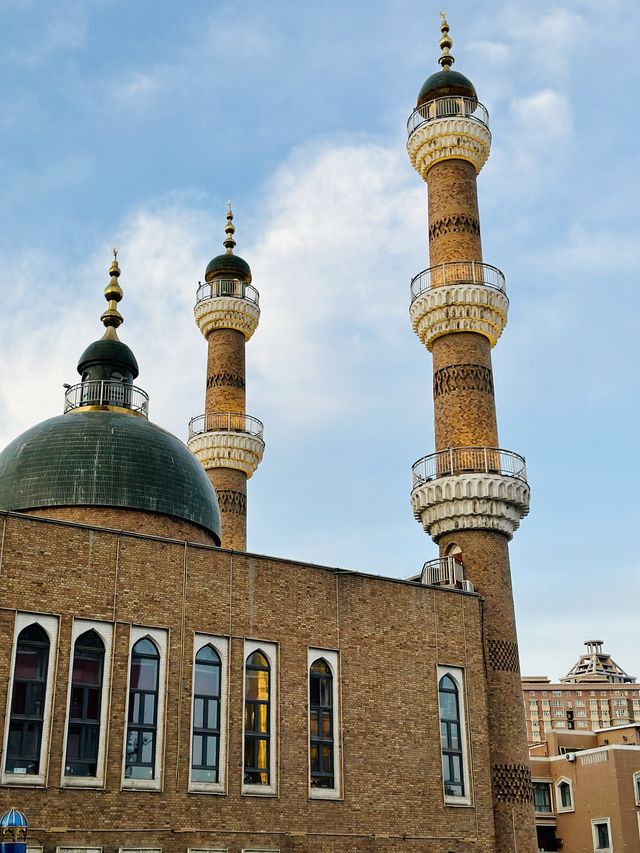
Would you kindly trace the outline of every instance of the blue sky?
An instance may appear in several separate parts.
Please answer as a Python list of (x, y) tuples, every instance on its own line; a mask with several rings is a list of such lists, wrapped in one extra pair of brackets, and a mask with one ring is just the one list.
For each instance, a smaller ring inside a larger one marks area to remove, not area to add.
[[(430, 357), (410, 330), (408, 315), (410, 277), (428, 265), (425, 187), (407, 159), (405, 124), (423, 80), (436, 68), (439, 6), (422, 0), (325, 0), (320, 4), (267, 0), (241, 0), (235, 3), (96, 0), (0, 2), (3, 20), (0, 56), (0, 257), (3, 273), (0, 325), (0, 444), (31, 424), (62, 411), (62, 383), (75, 381), (75, 363), (85, 344), (98, 335), (111, 246), (119, 246), (124, 291), (122, 338), (132, 345), (142, 369), (138, 383), (151, 393), (151, 418), (184, 438), (188, 419), (203, 410), (206, 346), (191, 318), (195, 289), (209, 259), (220, 250), (227, 198), (235, 204), (238, 250), (250, 263), (261, 295), (262, 323), (248, 346), (248, 411), (265, 421), (266, 458), (249, 485), (249, 549), (382, 574), (407, 576), (437, 552), (412, 516), (409, 501), (411, 463), (433, 449)], [(533, 508), (512, 542), (511, 554), (524, 672), (560, 676), (571, 667), (586, 639), (599, 638), (624, 668), (640, 677), (638, 510), (638, 163), (639, 8), (630, 0), (503, 1), (447, 5), (457, 69), (470, 76), (490, 114), (493, 152), (479, 179), (484, 258), (505, 271), (511, 303), (509, 325), (493, 353), (501, 446), (527, 456)]]

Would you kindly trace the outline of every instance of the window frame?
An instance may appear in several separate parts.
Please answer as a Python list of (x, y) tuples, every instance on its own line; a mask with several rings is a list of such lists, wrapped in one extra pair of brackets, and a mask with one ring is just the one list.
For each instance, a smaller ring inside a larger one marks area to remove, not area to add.
[[(81, 619), (74, 619), (71, 640), (69, 670), (61, 771), (61, 786), (79, 788), (105, 788), (105, 766), (111, 693), (111, 669), (113, 649), (113, 624)], [(70, 721), (72, 680), (76, 641), (85, 633), (92, 630), (98, 635), (104, 644), (104, 656), (103, 665), (97, 765), (96, 777), (81, 777), (65, 774), (69, 725)]]
[[(121, 782), (121, 790), (162, 790), (162, 785), (164, 773), (164, 743), (167, 664), (168, 633), (167, 629), (131, 626), (129, 642), (124, 723), (124, 733), (122, 751)], [(157, 708), (156, 719), (156, 737), (154, 763), (154, 777), (150, 779), (136, 779), (125, 776), (126, 766), (126, 749), (129, 724), (128, 720), (129, 712), (132, 654), (133, 648), (138, 641), (143, 639), (148, 639), (156, 646), (159, 656)]]
[[(467, 728), (467, 701), (464, 678), (464, 668), (445, 665), (437, 665), (436, 694), (436, 706), (438, 710), (438, 726), (437, 733), (440, 757), (440, 773), (442, 781), (443, 798), (445, 806), (464, 806), (468, 807), (472, 805), (472, 797), (469, 747)], [(462, 772), (465, 794), (461, 796), (447, 794), (445, 789), (444, 775), (442, 771), (442, 747), (440, 729), (440, 709), (439, 696), (441, 679), (448, 675), (455, 683), (458, 690), (458, 702), (461, 748)]]
[[(190, 739), (189, 744), (188, 791), (192, 792), (216, 794), (226, 794), (227, 782), (227, 749), (228, 677), (229, 645), (228, 638), (195, 632), (193, 646), (191, 693)], [(196, 661), (197, 654), (208, 644), (216, 651), (220, 659), (221, 665), (220, 677), (219, 738), (218, 761), (218, 782), (195, 781), (191, 779), (193, 750)]]
[[(33, 613), (17, 612), (15, 616), (7, 700), (0, 781), (2, 785), (16, 786), (44, 787), (48, 774), (51, 729), (54, 703), (54, 686), (56, 680), (58, 645), (59, 617)], [(11, 717), (18, 638), (24, 629), (37, 624), (46, 634), (49, 640), (49, 651), (47, 661), (47, 671), (44, 687), (44, 701), (38, 774), (16, 774), (6, 771), (7, 749)]]
[[(277, 645), (271, 642), (263, 642), (245, 639), (243, 651), (242, 678), (242, 739), (241, 794), (249, 796), (277, 796), (279, 775), (278, 770), (278, 749), (277, 712), (278, 690)], [(246, 677), (246, 664), (249, 657), (256, 651), (260, 651), (268, 660), (270, 669), (269, 692), (269, 768), (270, 780), (267, 785), (262, 785), (244, 782), (245, 726)]]
[[(566, 777), (559, 777), (554, 783), (556, 806), (556, 811), (560, 813), (575, 812), (575, 806), (572, 780)], [(569, 787), (570, 801), (570, 806), (563, 806), (562, 801), (562, 796), (560, 788), (562, 784), (567, 784)]]
[[(554, 785), (552, 780), (548, 778), (532, 778), (531, 782), (532, 784), (532, 794), (535, 817), (550, 816), (554, 816), (554, 796), (553, 791)], [(534, 787), (544, 785), (547, 787), (549, 796), (549, 811), (541, 811), (536, 807)]]
[[(324, 649), (309, 647), (307, 657), (307, 719), (308, 777), (309, 799), (341, 799), (342, 781), (342, 760), (340, 714), (340, 683), (339, 652), (335, 650)], [(310, 669), (312, 664), (319, 660), (324, 660), (330, 668), (332, 679), (332, 718), (334, 785), (330, 788), (311, 787), (311, 739), (310, 716)]]
[(638, 771), (633, 774), (634, 796), (635, 805), (640, 806), (640, 771)]
[[(611, 822), (609, 817), (602, 817), (604, 818), (592, 819), (591, 822), (593, 847), (594, 853), (613, 853), (613, 848), (611, 830)], [(607, 828), (609, 843), (607, 847), (597, 847), (597, 825), (605, 824)]]

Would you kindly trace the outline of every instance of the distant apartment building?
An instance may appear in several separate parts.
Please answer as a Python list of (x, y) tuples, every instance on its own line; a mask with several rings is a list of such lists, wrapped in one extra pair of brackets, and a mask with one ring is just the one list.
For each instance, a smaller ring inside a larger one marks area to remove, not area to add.
[(538, 850), (568, 853), (614, 853), (640, 850), (640, 724), (604, 728), (596, 732), (548, 731), (544, 740), (530, 746), (530, 766), (532, 779)]
[(567, 675), (555, 684), (546, 676), (523, 677), (522, 684), (528, 738), (530, 744), (545, 740), (547, 733), (555, 730), (578, 731), (591, 731), (640, 722), (640, 685), (614, 662), (610, 655), (602, 651), (603, 641), (591, 640), (585, 643), (587, 649)]

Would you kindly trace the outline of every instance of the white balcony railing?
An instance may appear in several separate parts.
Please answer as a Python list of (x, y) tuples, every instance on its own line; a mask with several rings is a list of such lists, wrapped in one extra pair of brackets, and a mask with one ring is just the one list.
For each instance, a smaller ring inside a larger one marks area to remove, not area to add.
[(420, 127), (429, 122), (439, 119), (457, 117), (463, 117), (477, 122), (488, 128), (489, 116), (486, 107), (475, 99), (462, 96), (447, 96), (432, 100), (416, 108), (408, 119), (407, 128), (409, 136)]
[(421, 583), (428, 585), (462, 586), (463, 576), (463, 564), (452, 556), (445, 556), (425, 562), (422, 568), (421, 577)]
[(196, 294), (196, 305), (203, 301), (218, 297), (229, 297), (243, 299), (256, 305), (259, 305), (259, 293), (255, 287), (238, 279), (221, 279), (223, 278), (203, 283), (199, 282)]
[(506, 294), (506, 283), (504, 274), (495, 266), (476, 261), (462, 261), (439, 264), (422, 271), (411, 280), (411, 302), (424, 292), (432, 288), (449, 285), (476, 284), (495, 289)]
[(129, 409), (148, 418), (149, 398), (145, 391), (135, 386), (124, 384), (118, 381), (104, 380), (90, 380), (68, 387), (65, 392), (64, 413), (79, 408), (93, 406), (115, 406)]
[(213, 412), (192, 418), (189, 423), (189, 438), (202, 433), (219, 431), (244, 433), (262, 439), (264, 430), (263, 423), (256, 418), (243, 414), (228, 412)]
[(526, 465), (524, 457), (512, 452), (496, 448), (484, 447), (462, 447), (451, 448), (428, 455), (417, 461), (412, 467), (413, 487), (417, 486), (443, 476), (451, 476), (466, 473), (491, 473), (515, 478), (526, 482)]

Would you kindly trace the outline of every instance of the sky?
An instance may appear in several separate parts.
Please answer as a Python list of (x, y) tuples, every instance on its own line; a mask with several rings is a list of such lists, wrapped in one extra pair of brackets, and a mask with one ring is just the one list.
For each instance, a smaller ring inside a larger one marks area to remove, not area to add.
[[(227, 199), (233, 201), (238, 252), (250, 263), (263, 310), (259, 327), (247, 348), (247, 411), (265, 422), (266, 457), (249, 484), (248, 542), (250, 551), (405, 578), (438, 552), (411, 513), (411, 463), (434, 450), (430, 356), (410, 329), (409, 279), (428, 265), (426, 189), (406, 156), (406, 122), (424, 78), (437, 69), (440, 6), (426, 0), (327, 0), (313, 4), (290, 0), (196, 0), (179, 4), (162, 0), (0, 0), (0, 262), (2, 269), (0, 324), (0, 446), (34, 423), (62, 412), (63, 383), (79, 381), (74, 368), (83, 347), (98, 336), (112, 245), (119, 249), (125, 323), (119, 336), (134, 349), (142, 372), (136, 382), (151, 395), (151, 419), (186, 440), (188, 419), (203, 412), (207, 347), (192, 318), (195, 290), (208, 262), (221, 248)], [(505, 272), (510, 300), (509, 323), (493, 354), (500, 446), (526, 456), (532, 493), (531, 512), (512, 539), (511, 558), (523, 673), (559, 677), (570, 669), (588, 639), (601, 639), (619, 665), (640, 678), (638, 509), (639, 333), (638, 249), (640, 8), (634, 0), (486, 0), (482, 3), (451, 0), (447, 7), (457, 69), (471, 78), (491, 117), (492, 153), (478, 180), (484, 259)]]

